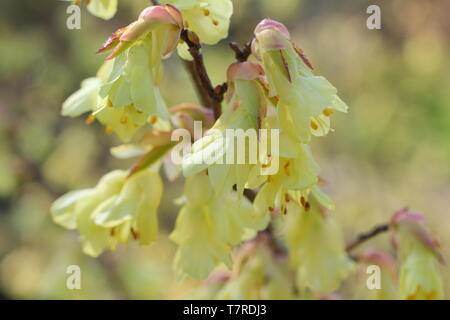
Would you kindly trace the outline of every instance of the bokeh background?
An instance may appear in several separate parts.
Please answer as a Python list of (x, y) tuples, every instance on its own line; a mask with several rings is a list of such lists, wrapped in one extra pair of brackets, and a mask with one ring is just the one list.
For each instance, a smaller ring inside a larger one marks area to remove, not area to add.
[[(160, 211), (161, 233), (159, 241), (148, 248), (131, 244), (95, 259), (83, 255), (75, 232), (69, 232), (52, 223), (48, 208), (56, 197), (69, 190), (93, 186), (100, 176), (114, 168), (127, 168), (131, 163), (114, 159), (108, 149), (120, 142), (113, 136), (105, 136), (99, 124), (86, 125), (83, 118), (69, 119), (60, 117), (61, 105), (65, 98), (79, 88), (80, 81), (95, 74), (103, 58), (94, 54), (111, 32), (131, 21), (150, 2), (143, 0), (119, 0), (119, 12), (112, 20), (106, 21), (94, 17), (82, 9), (81, 30), (66, 29), (67, 2), (48, 0), (1, 0), (0, 5), (0, 294), (1, 298), (78, 299), (132, 298), (137, 299), (168, 299), (193, 297), (204, 289), (204, 283), (191, 280), (180, 282), (175, 279), (171, 268), (174, 246), (167, 238), (177, 213), (173, 200), (182, 193), (181, 183), (168, 184)], [(450, 1), (396, 0), (385, 1), (281, 0), (234, 0), (235, 10), (229, 37), (217, 46), (205, 48), (205, 59), (214, 83), (224, 82), (226, 62), (233, 62), (232, 52), (226, 47), (229, 39), (241, 43), (248, 41), (257, 22), (267, 16), (281, 21), (289, 27), (296, 42), (310, 58), (319, 73), (327, 77), (338, 89), (350, 108), (348, 115), (335, 115), (333, 121), (334, 132), (324, 139), (314, 139), (313, 150), (329, 184), (327, 190), (336, 201), (337, 209), (334, 214), (343, 227), (348, 242), (359, 232), (369, 230), (373, 225), (387, 221), (394, 211), (406, 206), (421, 213), (427, 218), (430, 228), (440, 241), (445, 258), (450, 264), (450, 42)], [(163, 93), (169, 105), (198, 100), (177, 56), (168, 59)], [(82, 271), (82, 290), (66, 290), (66, 266), (78, 264)], [(378, 4), (382, 11), (382, 30), (368, 30), (366, 8), (371, 4)], [(388, 235), (383, 235), (362, 246), (391, 250)], [(442, 267), (447, 297), (450, 293), (450, 270)]]

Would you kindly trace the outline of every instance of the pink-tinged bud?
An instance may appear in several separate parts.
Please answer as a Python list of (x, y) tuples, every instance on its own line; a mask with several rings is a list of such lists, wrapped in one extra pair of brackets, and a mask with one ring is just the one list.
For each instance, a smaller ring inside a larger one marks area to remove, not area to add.
[(411, 235), (423, 245), (433, 251), (440, 262), (444, 264), (445, 262), (439, 250), (439, 244), (434, 237), (425, 227), (425, 218), (421, 214), (414, 212), (410, 211), (406, 208), (396, 212), (391, 219), (390, 224), (391, 227), (394, 231), (392, 242), (393, 246), (397, 248), (398, 242), (398, 236), (394, 233), (400, 231), (409, 233)]
[(139, 15), (138, 19), (150, 20), (155, 23), (162, 24), (173, 24), (182, 27), (183, 23), (182, 20), (181, 15), (178, 11), (178, 15), (176, 14), (177, 10), (171, 6), (162, 7), (164, 6), (151, 6), (144, 9)]
[(128, 27), (129, 26), (125, 27), (124, 27), (117, 30), (106, 40), (104, 44), (100, 49), (96, 51), (97, 55), (99, 53), (102, 53), (110, 50), (114, 48), (119, 42), (119, 40), (121, 36), (126, 30)]
[(290, 42), (279, 32), (275, 30), (269, 29), (265, 29), (258, 33), (256, 37), (258, 47), (263, 50), (280, 50), (285, 49), (289, 46), (291, 46)]
[(214, 123), (214, 114), (212, 110), (208, 109), (196, 104), (190, 103), (185, 103), (178, 105), (174, 106), (169, 109), (173, 116), (172, 118), (177, 126), (185, 128), (190, 130), (191, 126), (193, 129), (193, 121), (202, 121), (202, 128), (211, 128)]
[(290, 39), (290, 34), (288, 30), (282, 23), (267, 18), (263, 20), (256, 26), (256, 27), (254, 32), (256, 37), (262, 32), (266, 30), (271, 30), (276, 31), (282, 34), (285, 38)]
[(138, 39), (145, 34), (148, 30), (148, 29), (153, 22), (152, 20), (139, 19), (128, 26), (125, 31), (120, 38), (120, 41), (127, 41), (131, 42)]
[(107, 60), (112, 59), (127, 49), (137, 40), (155, 28), (162, 25), (173, 28), (173, 34), (168, 35), (167, 48), (162, 54), (165, 56), (174, 49), (179, 38), (179, 33), (183, 27), (183, 21), (180, 12), (173, 6), (168, 5), (166, 6), (151, 6), (144, 9), (140, 14), (138, 20), (130, 24), (126, 27), (120, 29), (113, 33), (101, 49), (96, 52), (99, 53), (107, 51), (114, 48), (113, 52), (105, 59)]
[(262, 67), (257, 63), (247, 61), (245, 62), (237, 62), (232, 64), (228, 69), (227, 74), (227, 78), (229, 82), (237, 80), (254, 80), (259, 78), (264, 75), (264, 71)]
[(424, 224), (426, 222), (425, 221), (424, 217), (420, 214), (415, 212), (409, 211), (409, 210), (405, 208), (398, 211), (392, 216), (390, 223), (392, 227), (396, 228), (399, 224), (399, 223), (406, 222), (416, 223), (420, 224)]
[(180, 29), (182, 29), (184, 28), (184, 24), (181, 12), (175, 7), (169, 4), (168, 3), (165, 7), (165, 8), (167, 11), (172, 17), (176, 22)]

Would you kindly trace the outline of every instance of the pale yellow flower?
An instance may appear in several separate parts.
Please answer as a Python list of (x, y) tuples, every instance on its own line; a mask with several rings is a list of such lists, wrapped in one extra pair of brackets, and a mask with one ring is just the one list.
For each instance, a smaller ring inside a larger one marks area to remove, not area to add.
[(138, 239), (141, 245), (151, 244), (156, 238), (158, 226), (156, 215), (162, 193), (163, 186), (159, 174), (149, 169), (145, 169), (128, 177), (129, 172), (119, 170), (113, 171), (104, 176), (94, 188), (74, 191), (67, 193), (55, 201), (51, 209), (53, 220), (64, 227), (70, 229), (77, 229), (80, 233), (83, 246), (83, 251), (87, 254), (95, 257), (99, 255), (105, 250), (114, 250), (118, 243), (126, 243), (132, 238)]
[(116, 13), (117, 12), (118, 0), (89, 0), (87, 6), (88, 11), (92, 13), (93, 15), (101, 18), (107, 20), (111, 19)]
[(287, 210), (285, 226), (286, 230), (286, 238), (291, 262), (297, 271), (297, 285), (300, 291), (308, 289), (317, 294), (322, 294), (331, 293), (339, 287), (342, 280), (346, 278), (353, 269), (353, 265), (347, 256), (345, 249), (344, 239), (340, 229), (334, 220), (321, 209), (317, 202), (312, 199), (307, 206), (303, 207), (295, 201), (292, 200), (287, 203)]
[(227, 37), (230, 24), (230, 19), (233, 12), (233, 5), (231, 0), (167, 0), (162, 2), (171, 4), (181, 11), (186, 29), (188, 29), (195, 32), (203, 43), (212, 45)]
[(174, 268), (181, 277), (186, 274), (196, 278), (206, 278), (214, 268), (222, 263), (231, 268), (231, 246), (237, 244), (243, 240), (248, 230), (261, 230), (267, 225), (268, 217), (261, 217), (256, 215), (250, 202), (244, 198), (239, 198), (235, 192), (217, 198), (206, 174), (200, 173), (191, 177), (187, 178), (185, 188), (186, 203), (182, 208), (177, 219), (175, 229), (169, 237), (179, 246), (174, 261)]
[(439, 251), (439, 245), (433, 237), (425, 227), (425, 220), (420, 214), (403, 209), (397, 212), (391, 219), (391, 226), (394, 230), (393, 237), (393, 244), (397, 249), (400, 262), (400, 278), (399, 282), (400, 292), (404, 299), (432, 300), (439, 299), (443, 299), (443, 290), (442, 281), (438, 267), (438, 262), (444, 263), (443, 258)]

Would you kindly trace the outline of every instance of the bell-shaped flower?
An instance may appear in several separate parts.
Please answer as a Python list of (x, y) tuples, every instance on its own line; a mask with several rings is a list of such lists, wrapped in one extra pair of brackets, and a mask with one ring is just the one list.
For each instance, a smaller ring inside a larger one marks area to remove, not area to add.
[(185, 27), (197, 34), (203, 43), (212, 45), (227, 37), (230, 23), (230, 19), (233, 12), (232, 0), (165, 0), (164, 3), (169, 3), (171, 4), (181, 11), (185, 23)]
[(64, 116), (76, 117), (81, 115), (87, 112), (93, 111), (97, 106), (99, 102), (98, 95), (99, 89), (101, 85), (101, 79), (97, 77), (92, 77), (86, 79), (81, 82), (81, 88), (77, 91), (71, 95), (64, 101), (61, 114)]
[(88, 0), (87, 3), (87, 8), (90, 13), (97, 17), (107, 20), (111, 19), (116, 13), (117, 11), (118, 0)]
[[(271, 161), (277, 158), (279, 170), (274, 174), (266, 176), (265, 181), (257, 195), (254, 202), (254, 206), (258, 213), (262, 213), (268, 211), (273, 212), (279, 210), (285, 212), (285, 201), (287, 193), (293, 191), (302, 191), (307, 192), (317, 184), (320, 168), (313, 158), (309, 145), (297, 143), (287, 137), (282, 131), (280, 134), (280, 146), (279, 153), (270, 154)], [(255, 175), (254, 169), (249, 176)], [(253, 188), (258, 186), (249, 184)], [(272, 166), (269, 162), (268, 166)]]
[[(100, 106), (95, 111), (93, 115), (102, 121), (107, 123), (116, 131), (121, 127), (120, 123), (137, 128), (144, 123), (146, 118), (169, 120), (169, 115), (164, 101), (161, 96), (158, 86), (162, 78), (163, 73), (161, 60), (169, 55), (174, 49), (178, 41), (183, 23), (179, 11), (168, 4), (167, 6), (151, 6), (142, 11), (137, 21), (115, 32), (98, 52), (112, 51), (107, 60), (113, 59), (111, 70), (99, 89), (99, 94), (102, 99)], [(116, 111), (111, 111), (107, 108), (122, 109), (120, 113)]]
[(221, 116), (210, 130), (200, 139), (195, 142), (192, 147), (192, 152), (183, 158), (183, 172), (185, 176), (191, 176), (208, 168), (208, 174), (212, 185), (218, 194), (231, 191), (233, 186), (237, 186), (238, 194), (242, 193), (252, 166), (258, 163), (259, 159), (258, 150), (259, 137), (258, 126), (258, 120), (267, 103), (263, 89), (257, 80), (262, 76), (263, 71), (258, 64), (250, 62), (233, 63), (228, 70), (228, 84), (229, 90), (227, 98), (228, 102), (224, 108)]
[(149, 57), (152, 61), (152, 65), (159, 62), (159, 60), (169, 55), (175, 48), (178, 42), (183, 24), (183, 20), (181, 14), (178, 9), (170, 5), (164, 6), (150, 6), (144, 9), (140, 14), (137, 20), (125, 27), (119, 29), (112, 34), (98, 51), (98, 53), (106, 52), (110, 50), (113, 50), (107, 58), (109, 60), (119, 55), (138, 41), (149, 36), (151, 44), (151, 53)]
[(299, 142), (308, 143), (312, 132), (316, 135), (325, 135), (329, 130), (329, 117), (335, 109), (346, 113), (347, 107), (337, 95), (337, 90), (323, 77), (312, 74), (312, 65), (303, 53), (290, 39), (289, 31), (281, 23), (265, 18), (255, 29), (255, 38), (252, 44), (253, 54), (262, 61), (269, 85), (269, 95), (278, 99), (277, 110), (280, 124), (286, 132)]
[(138, 239), (141, 245), (152, 243), (156, 239), (158, 226), (157, 221), (157, 211), (162, 193), (163, 185), (158, 173), (148, 169), (144, 169), (130, 176), (129, 172), (119, 170), (113, 171), (104, 176), (94, 188), (69, 192), (56, 200), (53, 204), (51, 209), (53, 220), (64, 227), (70, 229), (76, 229), (80, 232), (84, 253), (95, 257), (99, 255), (105, 250), (114, 250), (118, 243), (127, 243), (131, 238)]
[(443, 299), (443, 287), (441, 278), (438, 267), (438, 262), (444, 263), (443, 257), (439, 251), (439, 245), (432, 235), (425, 227), (425, 219), (420, 214), (404, 209), (394, 214), (390, 224), (393, 231), (392, 243), (398, 251), (398, 255), (400, 262), (400, 270), (399, 289), (401, 294), (404, 299), (430, 300)]
[(306, 207), (306, 208), (292, 198), (287, 204), (287, 211), (285, 224), (286, 232), (286, 240), (292, 265), (297, 269), (297, 285), (300, 291), (308, 289), (317, 294), (325, 294), (330, 293), (338, 288), (342, 280), (346, 278), (353, 269), (353, 265), (347, 256), (345, 249), (344, 239), (340, 229), (333, 219), (324, 212), (324, 211), (313, 198)]
[[(66, 99), (62, 107), (62, 115), (66, 116), (75, 117), (87, 112), (92, 112), (86, 123), (91, 123), (97, 119), (105, 126), (105, 133), (115, 132), (122, 141), (129, 141), (140, 127), (146, 123), (152, 116), (134, 107), (134, 105), (130, 104), (121, 108), (113, 108), (111, 102), (106, 98), (100, 98), (100, 89), (108, 77), (111, 71), (113, 62), (107, 61), (100, 69), (96, 77), (92, 77), (84, 80), (81, 84), (81, 88)], [(161, 106), (161, 114), (165, 113), (163, 108), (164, 102), (159, 94), (158, 88), (154, 91), (157, 95), (158, 102)]]
[(268, 218), (262, 218), (256, 215), (250, 202), (244, 198), (238, 198), (235, 192), (220, 198), (215, 197), (214, 191), (206, 174), (200, 173), (191, 177), (187, 178), (185, 188), (186, 203), (182, 208), (177, 219), (175, 229), (169, 237), (179, 246), (174, 261), (175, 270), (180, 277), (187, 274), (195, 278), (206, 278), (212, 270), (221, 263), (231, 268), (231, 247), (244, 239), (245, 234), (251, 230), (256, 231), (265, 228), (268, 222)]

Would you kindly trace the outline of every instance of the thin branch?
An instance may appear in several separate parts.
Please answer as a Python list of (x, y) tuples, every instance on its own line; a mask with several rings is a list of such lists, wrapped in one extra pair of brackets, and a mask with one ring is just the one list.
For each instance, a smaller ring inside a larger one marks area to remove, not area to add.
[(251, 54), (251, 42), (249, 42), (245, 43), (242, 49), (240, 48), (236, 42), (231, 42), (230, 41), (229, 46), (235, 53), (235, 57), (237, 61), (241, 62), (245, 62)]
[(196, 87), (197, 92), (201, 101), (204, 106), (213, 110), (216, 119), (221, 115), (221, 103), (228, 86), (226, 83), (213, 87), (205, 66), (203, 56), (201, 50), (201, 45), (197, 35), (190, 31), (183, 29), (181, 33), (181, 40), (185, 42), (189, 47), (189, 51), (193, 59), (192, 61), (184, 61), (185, 66), (192, 78)]
[(383, 233), (388, 231), (389, 229), (389, 225), (387, 224), (381, 224), (379, 225), (374, 227), (371, 231), (364, 233), (359, 234), (356, 238), (356, 239), (349, 243), (346, 248), (347, 253), (349, 253), (354, 249), (363, 243), (376, 236)]

